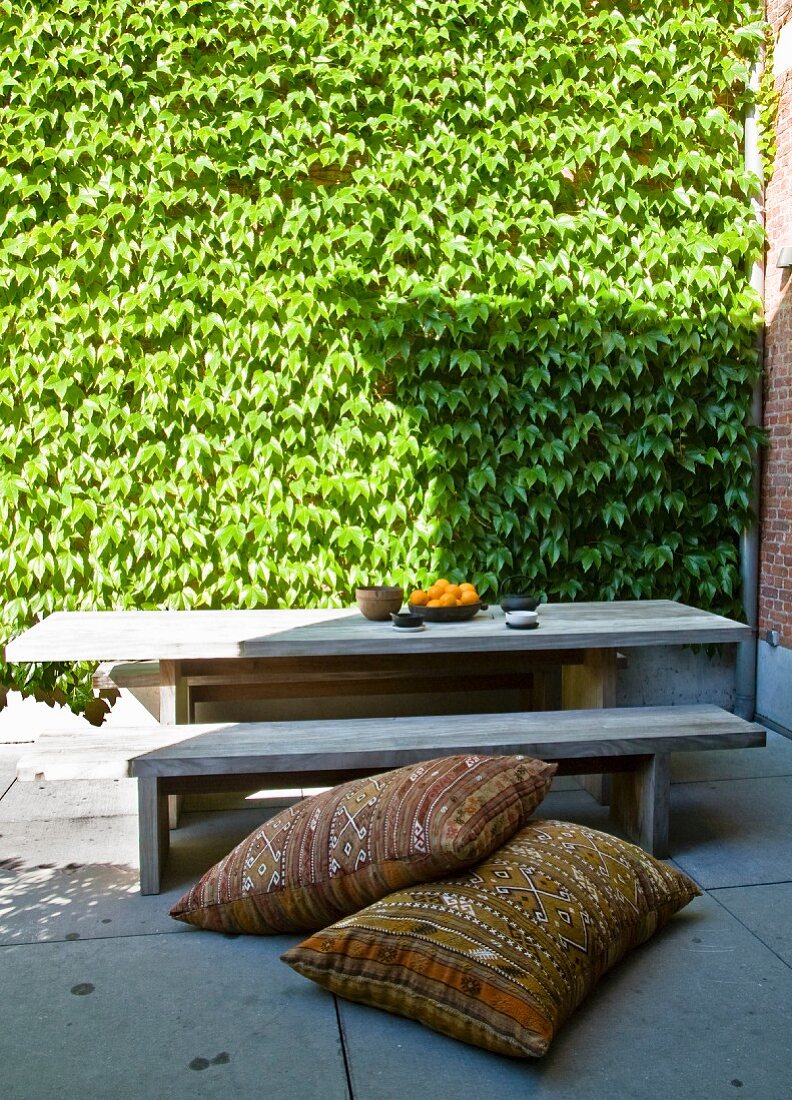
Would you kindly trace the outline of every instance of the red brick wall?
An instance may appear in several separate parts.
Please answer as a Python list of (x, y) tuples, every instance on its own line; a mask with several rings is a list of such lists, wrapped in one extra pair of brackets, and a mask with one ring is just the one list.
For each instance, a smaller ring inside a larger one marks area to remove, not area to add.
[[(776, 76), (776, 88), (781, 93), (777, 129), (777, 158), (766, 192), (766, 221), (768, 244), (765, 289), (766, 325), (764, 419), (770, 442), (763, 461), (762, 487), (759, 616), (760, 637), (769, 629), (780, 631), (782, 645), (792, 648), (792, 269), (778, 269), (776, 265), (779, 249), (792, 243), (792, 68)], [(767, 0), (767, 15), (777, 37), (782, 26), (792, 20), (792, 3), (788, 0)]]

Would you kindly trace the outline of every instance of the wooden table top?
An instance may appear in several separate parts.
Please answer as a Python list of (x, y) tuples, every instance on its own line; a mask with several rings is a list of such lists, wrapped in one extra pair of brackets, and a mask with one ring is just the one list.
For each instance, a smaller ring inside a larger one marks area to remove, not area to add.
[(368, 622), (355, 608), (300, 610), (96, 611), (53, 613), (5, 646), (6, 661), (110, 661), (220, 659), (285, 656), (384, 655), (417, 652), (433, 653), (561, 650), (748, 641), (753, 636), (750, 626), (670, 600), (542, 604), (539, 609), (539, 627), (533, 630), (508, 629), (501, 608), (491, 608), (465, 623), (427, 624), (425, 631), (407, 634), (388, 623)]

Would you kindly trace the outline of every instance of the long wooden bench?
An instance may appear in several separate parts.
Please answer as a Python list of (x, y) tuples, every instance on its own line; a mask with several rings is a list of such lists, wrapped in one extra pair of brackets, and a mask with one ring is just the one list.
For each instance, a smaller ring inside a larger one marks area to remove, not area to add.
[(47, 780), (134, 777), (138, 779), (141, 894), (158, 894), (169, 845), (167, 797), (175, 793), (268, 787), (325, 785), (439, 756), (461, 753), (524, 754), (559, 762), (559, 774), (613, 773), (610, 812), (614, 824), (647, 850), (663, 857), (668, 851), (670, 752), (764, 746), (765, 730), (713, 705), (416, 717), (203, 724), (44, 735), (19, 762), (17, 773), (20, 780)]

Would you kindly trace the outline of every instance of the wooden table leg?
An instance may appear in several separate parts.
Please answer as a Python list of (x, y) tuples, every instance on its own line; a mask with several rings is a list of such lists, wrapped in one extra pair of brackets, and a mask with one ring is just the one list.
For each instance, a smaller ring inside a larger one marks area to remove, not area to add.
[(611, 819), (623, 830), (630, 839), (650, 853), (660, 858), (668, 856), (669, 811), (670, 807), (670, 753), (661, 753), (650, 757), (635, 771), (617, 773), (612, 776), (612, 794), (610, 812)]
[[(160, 660), (160, 725), (185, 724), (191, 721), (188, 684), (182, 673), (182, 665), (181, 661)], [(182, 799), (182, 795), (168, 795), (168, 806), (169, 827), (174, 830), (178, 825)]]
[[(617, 653), (616, 649), (586, 649), (582, 663), (562, 666), (562, 709), (600, 709), (615, 706), (616, 686)], [(600, 804), (607, 805), (609, 798), (609, 775), (591, 775), (581, 778), (580, 783)]]
[(169, 845), (167, 796), (161, 793), (160, 787), (161, 781), (156, 777), (138, 777), (138, 791), (139, 841), (140, 867), (140, 892), (144, 895), (158, 894)]
[(547, 709), (546, 675), (543, 669), (538, 669), (533, 672), (533, 678), (529, 709), (536, 711)]

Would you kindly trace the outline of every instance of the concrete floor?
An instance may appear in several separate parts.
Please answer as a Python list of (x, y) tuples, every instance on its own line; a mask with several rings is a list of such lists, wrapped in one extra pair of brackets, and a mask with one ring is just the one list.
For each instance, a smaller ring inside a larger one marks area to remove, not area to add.
[[(707, 891), (656, 937), (613, 971), (567, 1023), (544, 1060), (523, 1062), (492, 1055), (442, 1037), (415, 1023), (333, 998), (280, 963), (277, 956), (297, 937), (232, 937), (199, 932), (168, 918), (168, 905), (208, 867), (271, 811), (240, 801), (235, 808), (192, 807), (174, 838), (162, 895), (141, 898), (136, 885), (137, 841), (133, 782), (20, 784), (13, 777), (21, 742), (35, 737), (34, 726), (5, 713), (0, 719), (0, 1092), (4, 1100), (127, 1100), (168, 1098), (183, 1090), (198, 1098), (249, 1094), (269, 1100), (395, 1100), (402, 1097), (585, 1100), (655, 1100), (659, 1098), (786, 1100), (792, 1095), (789, 1013), (792, 997), (792, 741), (770, 732), (766, 749), (678, 756), (673, 763), (672, 849), (676, 863)], [(608, 828), (605, 812), (567, 779), (543, 803), (542, 814)]]

